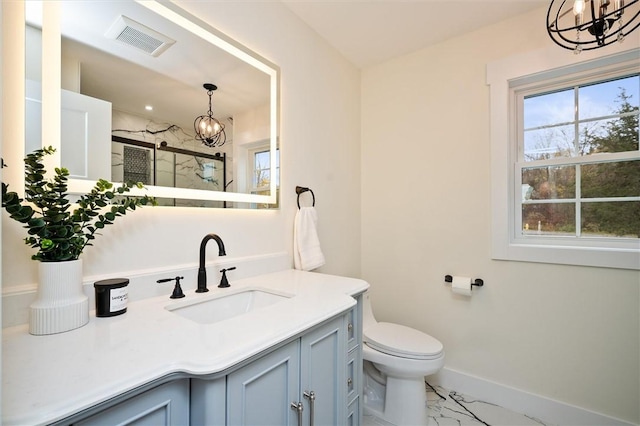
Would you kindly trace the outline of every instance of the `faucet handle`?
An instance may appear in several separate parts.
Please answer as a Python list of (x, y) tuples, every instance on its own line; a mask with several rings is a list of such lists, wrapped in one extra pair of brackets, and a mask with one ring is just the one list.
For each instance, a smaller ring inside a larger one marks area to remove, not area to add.
[(228, 268), (220, 270), (220, 271), (222, 274), (221, 280), (219, 285), (217, 286), (220, 288), (226, 288), (230, 287), (230, 285), (226, 276), (226, 271), (231, 271), (236, 269), (236, 267), (230, 267), (232, 268)]
[(185, 296), (182, 289), (180, 284), (180, 280), (185, 278), (182, 276), (177, 276), (174, 278), (166, 278), (157, 280), (157, 283), (163, 283), (173, 281), (175, 280), (176, 282), (172, 295), (169, 297), (172, 299), (182, 298), (185, 297)]

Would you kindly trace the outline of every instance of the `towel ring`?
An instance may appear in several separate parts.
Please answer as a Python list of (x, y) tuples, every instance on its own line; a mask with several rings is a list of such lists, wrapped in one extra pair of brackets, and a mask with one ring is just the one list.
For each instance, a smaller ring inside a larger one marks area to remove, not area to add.
[(300, 208), (300, 195), (305, 192), (310, 192), (312, 196), (313, 201), (312, 204), (313, 208), (315, 205), (315, 196), (313, 192), (310, 188), (298, 186), (297, 185), (295, 189), (297, 196), (298, 194), (297, 201), (297, 205), (299, 210)]

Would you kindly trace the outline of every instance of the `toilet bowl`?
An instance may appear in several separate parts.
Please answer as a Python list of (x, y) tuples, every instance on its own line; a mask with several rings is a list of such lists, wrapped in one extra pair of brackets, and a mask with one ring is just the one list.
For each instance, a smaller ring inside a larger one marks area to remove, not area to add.
[(444, 354), (443, 345), (436, 339), (417, 330), (402, 325), (376, 321), (371, 308), (370, 296), (368, 292), (363, 295), (363, 306), (364, 414), (376, 417), (389, 423), (400, 426), (426, 425), (428, 420), (427, 394), (424, 377), (435, 373), (444, 366)]

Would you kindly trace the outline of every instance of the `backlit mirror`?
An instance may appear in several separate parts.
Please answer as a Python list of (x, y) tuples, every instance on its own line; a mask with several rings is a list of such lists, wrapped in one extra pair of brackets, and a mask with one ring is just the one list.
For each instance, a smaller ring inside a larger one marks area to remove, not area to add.
[[(54, 66), (60, 67), (62, 86), (60, 96), (61, 112), (60, 163), (71, 171), (70, 189), (86, 193), (98, 177), (118, 181), (130, 180), (144, 182), (148, 189), (144, 192), (160, 198), (160, 203), (167, 205), (225, 207), (263, 207), (276, 205), (279, 174), (279, 153), (277, 148), (279, 71), (276, 66), (174, 5), (150, 1), (101, 2), (63, 1), (58, 3), (62, 55), (58, 61), (44, 59), (38, 39), (43, 23), (41, 2), (27, 2), (27, 140), (24, 151), (30, 152), (42, 145), (40, 128), (32, 123), (40, 122), (40, 103), (59, 94), (46, 91), (47, 68)], [(208, 116), (209, 111), (224, 127), (224, 145), (209, 147), (195, 138), (194, 122), (198, 116)], [(215, 84), (216, 90), (206, 90), (204, 84)]]

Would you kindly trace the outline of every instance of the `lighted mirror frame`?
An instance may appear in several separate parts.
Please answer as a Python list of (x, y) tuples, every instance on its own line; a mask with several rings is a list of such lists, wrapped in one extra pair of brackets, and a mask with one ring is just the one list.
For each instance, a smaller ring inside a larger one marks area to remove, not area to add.
[[(245, 62), (266, 73), (270, 78), (270, 175), (276, 177), (276, 156), (278, 135), (279, 99), (279, 68), (274, 64), (249, 50), (212, 27), (173, 4), (151, 0), (134, 0), (139, 4)], [(43, 21), (42, 25), (43, 37), (42, 93), (43, 129), (47, 136), (43, 138), (43, 146), (60, 147), (61, 122), (60, 117), (61, 81), (61, 32), (60, 23), (61, 3), (53, 1), (46, 1), (42, 3), (43, 9)], [(277, 204), (276, 179), (270, 179), (270, 195), (264, 195), (156, 186), (145, 186), (144, 190), (132, 190), (133, 195), (150, 195), (155, 197), (251, 203)], [(90, 192), (96, 182), (89, 180), (69, 179), (68, 188), (70, 193), (82, 194)], [(52, 162), (60, 164), (59, 148)]]

